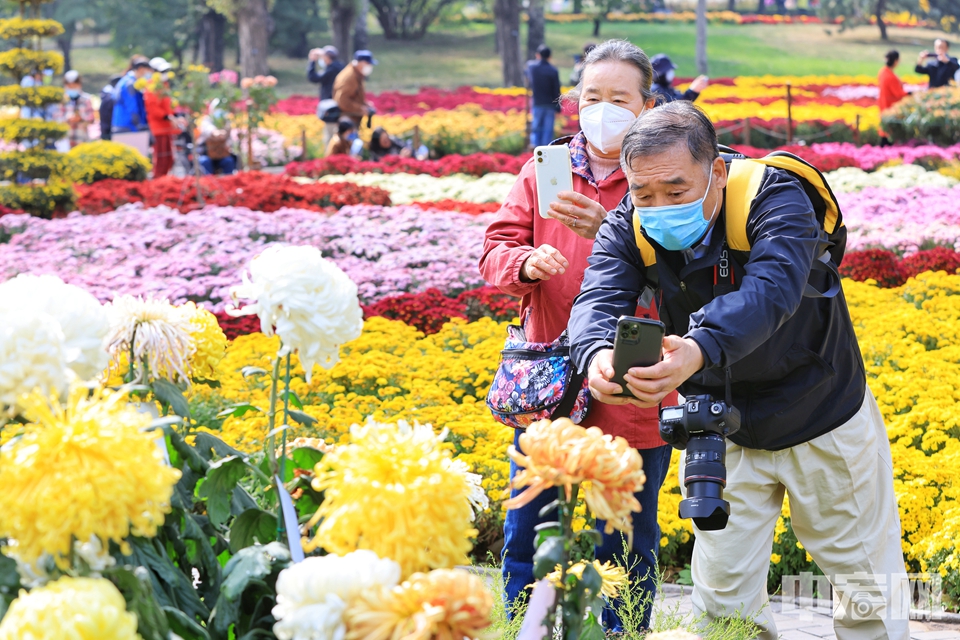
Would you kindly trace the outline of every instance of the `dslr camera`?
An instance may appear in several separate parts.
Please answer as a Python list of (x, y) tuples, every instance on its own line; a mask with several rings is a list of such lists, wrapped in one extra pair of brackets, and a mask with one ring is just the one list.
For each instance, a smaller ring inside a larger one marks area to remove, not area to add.
[(700, 529), (706, 531), (720, 530), (726, 527), (729, 516), (729, 502), (723, 500), (723, 488), (726, 483), (725, 452), (725, 438), (739, 430), (741, 423), (741, 416), (739, 410), (722, 401), (715, 400), (709, 395), (689, 396), (683, 405), (661, 408), (660, 413), (660, 436), (667, 443), (680, 450), (686, 450), (684, 481), (688, 497), (680, 502), (678, 515), (682, 518), (691, 518)]

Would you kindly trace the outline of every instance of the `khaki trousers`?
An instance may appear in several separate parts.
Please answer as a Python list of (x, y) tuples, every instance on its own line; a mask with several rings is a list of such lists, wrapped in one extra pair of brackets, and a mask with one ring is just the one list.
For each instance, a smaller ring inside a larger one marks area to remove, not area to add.
[[(838, 640), (880, 639), (908, 640), (909, 636), (908, 605), (904, 606), (902, 586), (906, 578), (901, 545), (901, 528), (894, 490), (890, 446), (877, 402), (868, 388), (862, 407), (850, 421), (823, 436), (781, 451), (746, 449), (727, 440), (726, 459), (728, 479), (723, 498), (730, 502), (730, 518), (724, 530), (708, 532), (697, 529), (692, 564), (694, 614), (706, 613), (704, 624), (715, 618), (735, 615), (756, 620), (762, 640), (774, 640), (779, 636), (768, 603), (766, 585), (775, 527), (786, 491), (789, 495), (792, 526), (799, 540), (834, 586), (834, 627)], [(682, 488), (684, 468), (681, 457), (680, 482)]]
[(321, 151), (325, 154), (330, 141), (338, 132), (338, 122), (330, 123), (325, 122), (323, 132), (323, 145)]

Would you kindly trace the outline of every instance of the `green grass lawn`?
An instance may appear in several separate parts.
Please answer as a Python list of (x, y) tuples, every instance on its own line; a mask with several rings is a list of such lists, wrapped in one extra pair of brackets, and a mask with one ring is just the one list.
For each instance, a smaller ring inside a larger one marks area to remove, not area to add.
[[(906, 71), (919, 50), (932, 47), (932, 40), (941, 33), (922, 29), (890, 29), (890, 42), (881, 41), (876, 27), (861, 27), (840, 34), (837, 28), (818, 25), (710, 25), (708, 35), (709, 74), (714, 77), (747, 75), (876, 74), (883, 62), (883, 54), (891, 47), (899, 49), (905, 62), (901, 71)], [(456, 87), (462, 85), (501, 86), (500, 58), (494, 53), (493, 25), (472, 24), (468, 26), (437, 27), (422, 40), (411, 42), (389, 41), (378, 33), (372, 33), (370, 46), (380, 62), (369, 82), (373, 92), (391, 89), (413, 91), (422, 86)], [(651, 54), (667, 52), (678, 66), (678, 75), (694, 75), (695, 28), (693, 24), (661, 25), (629, 23), (603, 23), (600, 39), (626, 38)], [(563, 24), (548, 23), (546, 41), (553, 49), (555, 62), (561, 69), (561, 79), (565, 81), (572, 66), (572, 56), (581, 50), (584, 43), (593, 40), (591, 23)], [(109, 75), (123, 69), (123, 61), (104, 48), (81, 48), (74, 51), (74, 66), (83, 73), (88, 90), (99, 89)], [(271, 69), (280, 81), (280, 94), (315, 93), (316, 87), (305, 80), (305, 61), (276, 56), (270, 59)], [(328, 43), (322, 36), (315, 42), (318, 46)], [(231, 53), (227, 60), (236, 60)]]

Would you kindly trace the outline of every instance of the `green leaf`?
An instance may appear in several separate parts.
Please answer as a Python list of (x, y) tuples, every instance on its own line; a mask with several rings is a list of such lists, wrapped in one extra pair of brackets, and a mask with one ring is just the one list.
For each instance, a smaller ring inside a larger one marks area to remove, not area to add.
[(204, 628), (194, 620), (190, 618), (177, 608), (164, 606), (163, 610), (166, 615), (170, 630), (185, 640), (210, 640), (210, 636)]
[(534, 557), (534, 575), (536, 579), (540, 580), (553, 571), (563, 561), (564, 549), (564, 541), (562, 537), (558, 536), (553, 536), (545, 539), (538, 547)]
[(303, 405), (301, 401), (295, 392), (289, 390), (285, 390), (279, 394), (280, 401), (289, 398), (289, 403), (294, 406), (298, 409), (303, 410)]
[(250, 411), (263, 412), (260, 408), (248, 403), (241, 403), (235, 405), (229, 406), (217, 414), (216, 418), (223, 418), (228, 416), (241, 417)]
[(604, 640), (605, 634), (603, 629), (599, 621), (592, 611), (591, 611), (584, 622), (579, 636), (579, 640)]
[(175, 384), (163, 379), (157, 379), (152, 384), (152, 389), (155, 396), (161, 401), (169, 405), (174, 412), (181, 417), (189, 419), (190, 415), (189, 409), (189, 405), (181, 390)]
[(322, 451), (309, 447), (299, 447), (291, 451), (291, 458), (296, 469), (313, 470), (316, 464), (320, 462), (324, 455)]
[(138, 621), (138, 631), (143, 640), (168, 640), (169, 632), (166, 616), (155, 596), (152, 587), (148, 570), (143, 567), (117, 567), (109, 569), (105, 573), (114, 583), (124, 596), (127, 603), (127, 609), (137, 615)]
[(236, 456), (231, 456), (211, 463), (205, 479), (198, 491), (199, 498), (207, 500), (207, 513), (215, 527), (224, 524), (230, 516), (230, 509), (232, 494), (239, 480), (247, 473), (246, 461)]
[(291, 409), (286, 412), (290, 418), (299, 424), (306, 426), (314, 426), (319, 421), (315, 418), (302, 411)]
[(211, 388), (221, 388), (222, 386), (221, 381), (217, 380), (202, 378), (193, 378), (193, 383), (198, 384), (205, 385)]
[(1, 621), (12, 601), (18, 597), (20, 586), (20, 578), (15, 560), (0, 554), (0, 619)]
[(236, 624), (239, 618), (241, 599), (245, 590), (252, 585), (262, 585), (265, 578), (275, 570), (283, 569), (290, 564), (290, 556), (286, 547), (279, 543), (274, 542), (267, 545), (258, 545), (242, 549), (229, 561), (224, 569), (224, 579), (216, 606), (211, 615), (211, 626), (215, 634), (226, 636), (231, 626)]
[(237, 517), (230, 530), (230, 549), (235, 554), (246, 548), (258, 544), (265, 544), (276, 539), (277, 529), (277, 515), (255, 508), (244, 512)]
[(547, 516), (548, 514), (559, 506), (559, 500), (554, 500), (548, 504), (543, 507), (539, 512), (539, 516), (542, 518)]
[(581, 584), (594, 595), (601, 593), (602, 583), (602, 577), (592, 562), (588, 562), (585, 566), (580, 580)]
[(545, 522), (535, 526), (536, 537), (535, 546), (538, 547), (548, 538), (562, 535), (562, 531), (559, 522)]
[(246, 366), (241, 369), (241, 373), (243, 377), (248, 377), (256, 375), (266, 375), (268, 372), (264, 369), (258, 367), (252, 366)]
[(133, 552), (131, 556), (122, 558), (121, 562), (142, 566), (149, 569), (154, 593), (162, 606), (176, 606), (189, 616), (205, 619), (209, 617), (211, 611), (200, 598), (190, 579), (174, 565), (167, 552), (158, 539), (148, 539), (133, 537), (129, 539)]
[(230, 446), (219, 438), (211, 434), (204, 432), (198, 432), (195, 437), (195, 446), (199, 454), (205, 459), (209, 461), (213, 458), (211, 452), (220, 458), (231, 456), (246, 458), (246, 454)]
[(603, 543), (603, 537), (601, 533), (594, 529), (586, 529), (577, 532), (576, 537), (578, 539), (582, 538), (586, 539), (595, 546), (601, 546)]

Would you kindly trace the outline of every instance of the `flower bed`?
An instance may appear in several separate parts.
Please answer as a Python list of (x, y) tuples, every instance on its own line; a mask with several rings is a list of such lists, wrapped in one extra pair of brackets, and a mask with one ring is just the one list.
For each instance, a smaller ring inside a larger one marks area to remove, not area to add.
[(406, 204), (419, 201), (429, 202), (447, 200), (481, 203), (502, 203), (516, 182), (516, 175), (505, 173), (490, 173), (480, 178), (458, 175), (437, 178), (427, 175), (362, 173), (339, 176), (326, 176), (319, 179), (320, 183), (337, 184), (344, 181), (359, 185), (377, 187), (389, 192), (391, 201), (396, 204)]
[(331, 216), (298, 209), (280, 209), (270, 214), (233, 207), (212, 207), (183, 214), (169, 208), (128, 206), (101, 216), (73, 216), (65, 219), (46, 221), (22, 215), (0, 217), (0, 240), (8, 238), (0, 254), (0, 281), (23, 272), (56, 274), (69, 283), (80, 285), (105, 302), (122, 293), (167, 298), (176, 303), (191, 301), (205, 304), (213, 311), (222, 311), (229, 298), (229, 287), (239, 281), (239, 270), (255, 255), (279, 242), (316, 245), (357, 283), (362, 303), (369, 304), (388, 296), (436, 288), (451, 296), (484, 284), (477, 269), (484, 229), (493, 217), (446, 212), (427, 215), (418, 207), (347, 206)]
[(943, 271), (949, 274), (956, 274), (960, 266), (960, 252), (946, 247), (936, 247), (932, 249), (922, 250), (901, 259), (894, 252), (884, 249), (872, 249), (851, 252), (846, 255), (840, 268), (840, 274), (857, 281), (875, 280), (882, 287), (893, 287), (900, 286), (910, 278), (917, 277), (920, 273)]
[(393, 173), (424, 174), (436, 177), (463, 174), (480, 177), (490, 173), (505, 173), (518, 174), (524, 163), (529, 159), (531, 155), (514, 156), (497, 153), (491, 154), (478, 153), (465, 156), (455, 154), (442, 157), (438, 160), (419, 160), (397, 156), (387, 156), (380, 161), (363, 161), (350, 156), (336, 156), (304, 162), (295, 162), (288, 164), (285, 171), (286, 175), (318, 178), (329, 175), (342, 175), (356, 173)]
[(960, 214), (955, 203), (960, 196), (960, 188), (917, 187), (904, 189), (887, 189), (868, 187), (857, 193), (839, 193), (838, 198), (848, 231), (847, 252), (872, 248), (887, 248), (899, 254), (908, 255), (933, 246), (943, 246), (960, 249)]
[(825, 176), (835, 193), (845, 193), (858, 192), (868, 188), (891, 190), (909, 189), (917, 187), (940, 188), (944, 189), (954, 187), (959, 183), (957, 179), (932, 171), (928, 171), (917, 165), (897, 165), (899, 166), (886, 167), (870, 173), (854, 167), (845, 167), (829, 173)]
[[(205, 205), (228, 206), (241, 206), (260, 211), (271, 212), (286, 207), (323, 211), (330, 207), (339, 207), (364, 203), (369, 204), (390, 205), (389, 193), (375, 187), (363, 187), (343, 181), (337, 185), (301, 184), (282, 176), (258, 172), (247, 172), (224, 176), (204, 176), (199, 182)], [(167, 176), (144, 182), (134, 182), (118, 180), (105, 180), (88, 185), (78, 185), (79, 196), (77, 209), (84, 214), (100, 214), (108, 212), (128, 203), (138, 202), (147, 207), (166, 206), (185, 212), (200, 209), (195, 177), (181, 178)]]

